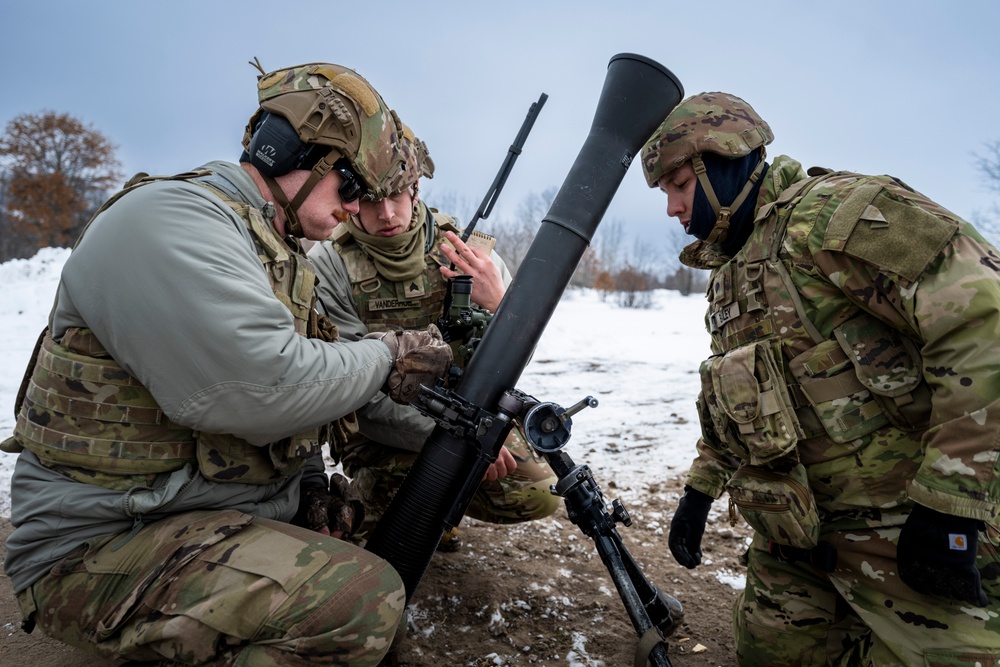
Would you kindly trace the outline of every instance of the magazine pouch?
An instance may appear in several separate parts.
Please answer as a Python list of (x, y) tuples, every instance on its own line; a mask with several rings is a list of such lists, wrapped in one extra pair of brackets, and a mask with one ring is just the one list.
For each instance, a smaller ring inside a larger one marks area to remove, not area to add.
[(739, 432), (734, 434), (744, 444), (749, 455), (748, 462), (754, 465), (765, 464), (793, 453), (802, 433), (792, 405), (782, 371), (767, 341), (758, 341), (733, 350), (711, 360), (711, 390), (714, 396), (708, 400), (709, 409), (713, 411), (713, 422), (718, 428), (729, 418), (728, 428)]

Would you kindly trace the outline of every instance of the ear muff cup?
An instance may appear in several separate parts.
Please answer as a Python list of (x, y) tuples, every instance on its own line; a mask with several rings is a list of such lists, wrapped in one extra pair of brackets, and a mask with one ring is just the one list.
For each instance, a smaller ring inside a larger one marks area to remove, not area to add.
[(306, 165), (312, 152), (314, 148), (320, 148), (325, 155), (329, 148), (303, 142), (289, 122), (282, 116), (265, 111), (253, 132), (248, 150), (250, 163), (259, 171), (266, 176), (274, 177), (283, 175), (296, 168), (311, 168), (317, 160), (311, 160), (312, 164)]

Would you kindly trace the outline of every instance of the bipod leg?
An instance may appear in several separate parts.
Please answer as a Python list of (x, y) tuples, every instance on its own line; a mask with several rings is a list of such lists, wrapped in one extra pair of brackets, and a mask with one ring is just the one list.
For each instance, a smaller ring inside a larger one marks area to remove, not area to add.
[[(593, 534), (593, 538), (599, 554), (614, 583), (628, 613), (634, 629), (640, 638), (635, 661), (636, 667), (644, 666), (648, 662), (655, 667), (673, 667), (668, 657), (666, 641), (650, 617), (636, 587), (622, 554), (626, 554), (629, 561), (631, 557), (622, 545), (617, 531), (613, 531), (613, 536), (605, 534)], [(653, 645), (647, 647), (648, 642)]]

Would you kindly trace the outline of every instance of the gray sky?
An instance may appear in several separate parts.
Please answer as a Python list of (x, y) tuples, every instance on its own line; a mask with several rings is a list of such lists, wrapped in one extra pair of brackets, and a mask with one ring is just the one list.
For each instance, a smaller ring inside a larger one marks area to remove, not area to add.
[[(254, 56), (269, 70), (306, 62), (332, 62), (358, 69), (428, 145), (438, 170), (424, 189), (432, 206), (434, 194), (454, 193), (475, 209), (489, 187), (532, 102), (544, 91), (549, 96), (490, 220), (512, 213), (525, 195), (561, 185), (587, 135), (611, 56), (624, 52), (642, 54), (666, 66), (681, 80), (687, 95), (716, 89), (743, 96), (770, 123), (776, 135), (768, 156), (788, 154), (806, 164), (894, 175), (966, 218), (994, 203), (974, 165), (974, 154), (1000, 138), (1000, 49), (997, 45), (1000, 5), (996, 0), (936, 2), (909, 0), (825, 3), (715, 0), (710, 2), (596, 2), (589, 0), (477, 2), (367, 2), (175, 0), (167, 2), (48, 0), (7, 0), (0, 8), (5, 37), (0, 42), (0, 59), (13, 79), (0, 97), (0, 125), (21, 113), (69, 112), (114, 141), (125, 172), (177, 173), (212, 159), (237, 159), (245, 121), (256, 107)], [(639, 165), (632, 166), (605, 218), (655, 247), (668, 248), (665, 197), (645, 187)]]

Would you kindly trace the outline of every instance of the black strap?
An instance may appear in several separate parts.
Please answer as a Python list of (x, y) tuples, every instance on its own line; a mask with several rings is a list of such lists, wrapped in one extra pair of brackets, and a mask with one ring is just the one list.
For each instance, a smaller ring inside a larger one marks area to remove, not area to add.
[(436, 236), (436, 223), (434, 215), (429, 206), (420, 201), (420, 205), (424, 206), (426, 212), (425, 229), (425, 254), (429, 253), (434, 248)]
[(828, 542), (822, 541), (815, 547), (811, 549), (798, 548), (779, 544), (773, 541), (768, 542), (768, 552), (774, 557), (782, 561), (790, 563), (799, 562), (806, 562), (827, 573), (835, 571), (837, 562), (837, 550)]

